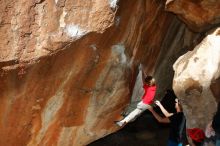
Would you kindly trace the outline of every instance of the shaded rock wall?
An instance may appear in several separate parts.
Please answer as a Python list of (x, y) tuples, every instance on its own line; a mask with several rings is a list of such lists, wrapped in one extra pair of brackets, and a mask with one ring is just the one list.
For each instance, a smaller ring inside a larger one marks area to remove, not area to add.
[(174, 74), (173, 65), (174, 63), (178, 58), (189, 50), (192, 50), (194, 45), (197, 44), (202, 36), (189, 30), (189, 28), (180, 21), (177, 19), (173, 19), (172, 23), (171, 23), (163, 42), (161, 46), (160, 53), (156, 64), (156, 68), (154, 74), (157, 81), (157, 88), (158, 86), (157, 94), (157, 98), (161, 99), (165, 94), (166, 89), (171, 89), (173, 85), (173, 78)]

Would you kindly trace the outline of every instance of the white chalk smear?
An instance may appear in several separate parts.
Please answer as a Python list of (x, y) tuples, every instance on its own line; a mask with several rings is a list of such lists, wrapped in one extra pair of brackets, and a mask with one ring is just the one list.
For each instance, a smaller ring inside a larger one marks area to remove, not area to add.
[(77, 38), (77, 39), (82, 37), (83, 36), (88, 32), (82, 29), (77, 25), (71, 25), (73, 24), (70, 25), (66, 25), (65, 30), (64, 30), (69, 37)]
[(109, 0), (110, 7), (115, 9), (117, 6), (117, 4), (118, 0)]

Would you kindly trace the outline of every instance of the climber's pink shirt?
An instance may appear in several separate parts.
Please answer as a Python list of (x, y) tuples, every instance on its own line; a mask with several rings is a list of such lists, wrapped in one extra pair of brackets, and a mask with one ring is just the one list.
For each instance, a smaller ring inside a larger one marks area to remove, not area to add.
[(155, 85), (153, 86), (149, 86), (145, 84), (144, 83), (143, 87), (145, 91), (144, 96), (143, 94), (142, 99), (143, 103), (147, 104), (151, 104), (153, 101), (156, 91), (156, 86)]

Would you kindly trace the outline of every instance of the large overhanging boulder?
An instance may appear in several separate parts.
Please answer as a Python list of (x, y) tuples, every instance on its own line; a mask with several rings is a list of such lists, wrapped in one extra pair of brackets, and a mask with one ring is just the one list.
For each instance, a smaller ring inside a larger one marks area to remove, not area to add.
[(186, 23), (192, 30), (197, 31), (204, 31), (213, 27), (220, 23), (220, 1), (218, 0), (167, 0), (166, 5), (166, 10), (174, 13), (178, 15), (178, 17)]
[[(216, 103), (220, 98), (214, 96), (215, 91), (212, 92), (211, 88), (212, 82), (214, 82), (219, 78), (220, 74), (220, 27), (213, 32), (207, 35), (201, 43), (195, 47), (193, 51), (190, 51), (182, 56), (175, 62), (174, 67), (175, 72), (173, 84), (174, 89), (179, 98), (182, 100), (184, 111), (187, 118), (187, 126), (190, 128), (199, 127), (204, 129), (208, 122), (212, 119), (213, 115), (216, 110)], [(219, 91), (219, 83), (218, 88), (212, 89)], [(217, 85), (214, 86), (217, 87)]]

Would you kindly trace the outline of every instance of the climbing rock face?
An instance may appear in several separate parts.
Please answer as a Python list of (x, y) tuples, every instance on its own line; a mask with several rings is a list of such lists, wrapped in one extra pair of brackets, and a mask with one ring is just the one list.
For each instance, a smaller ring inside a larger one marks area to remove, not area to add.
[(104, 0), (106, 1), (98, 0), (93, 1), (67, 0), (23, 0), (19, 1), (13, 0), (3, 0), (0, 5), (1, 8), (0, 13), (0, 21), (1, 29), (0, 27), (1, 39), (0, 44), (1, 48), (1, 52), (0, 61), (3, 62), (10, 61), (15, 63), (13, 64), (17, 64), (17, 61), (24, 62), (24, 61), (28, 62), (37, 60), (40, 57), (48, 55), (65, 48), (70, 42), (78, 39), (90, 32), (95, 32), (102, 33), (107, 28), (111, 26), (114, 22), (114, 15), (115, 13), (117, 0)]
[[(217, 28), (215, 31), (209, 34), (203, 39), (201, 43), (196, 46), (193, 51), (190, 51), (182, 56), (175, 62), (174, 67), (175, 72), (174, 79), (173, 83), (174, 89), (179, 97), (181, 98), (185, 114), (187, 118), (187, 126), (190, 128), (199, 127), (204, 129), (207, 123), (212, 119), (213, 115), (216, 110), (216, 103), (220, 98), (219, 96), (215, 97), (220, 90), (215, 87), (219, 86), (219, 82), (214, 82), (219, 78), (220, 74), (220, 70), (219, 66), (220, 62), (220, 28)], [(212, 85), (215, 83), (217, 85)], [(213, 89), (213, 93), (211, 89)]]
[(220, 12), (219, 14), (220, 8), (220, 1), (216, 0), (171, 0), (167, 0), (166, 5), (166, 10), (174, 13), (178, 15), (178, 17), (182, 20), (194, 31), (203, 31), (210, 28), (214, 26), (220, 22)]
[(119, 1), (115, 0), (22, 0), (18, 1), (12, 0), (3, 0), (0, 4), (0, 32), (1, 36), (0, 45), (0, 141), (0, 146), (82, 146), (111, 133), (119, 129), (112, 123), (120, 118), (120, 114), (129, 102), (130, 94), (136, 75), (136, 70), (141, 60), (144, 65), (147, 73), (153, 72), (163, 39), (174, 17), (168, 13), (164, 13), (164, 6), (162, 2), (139, 0), (123, 0)]

